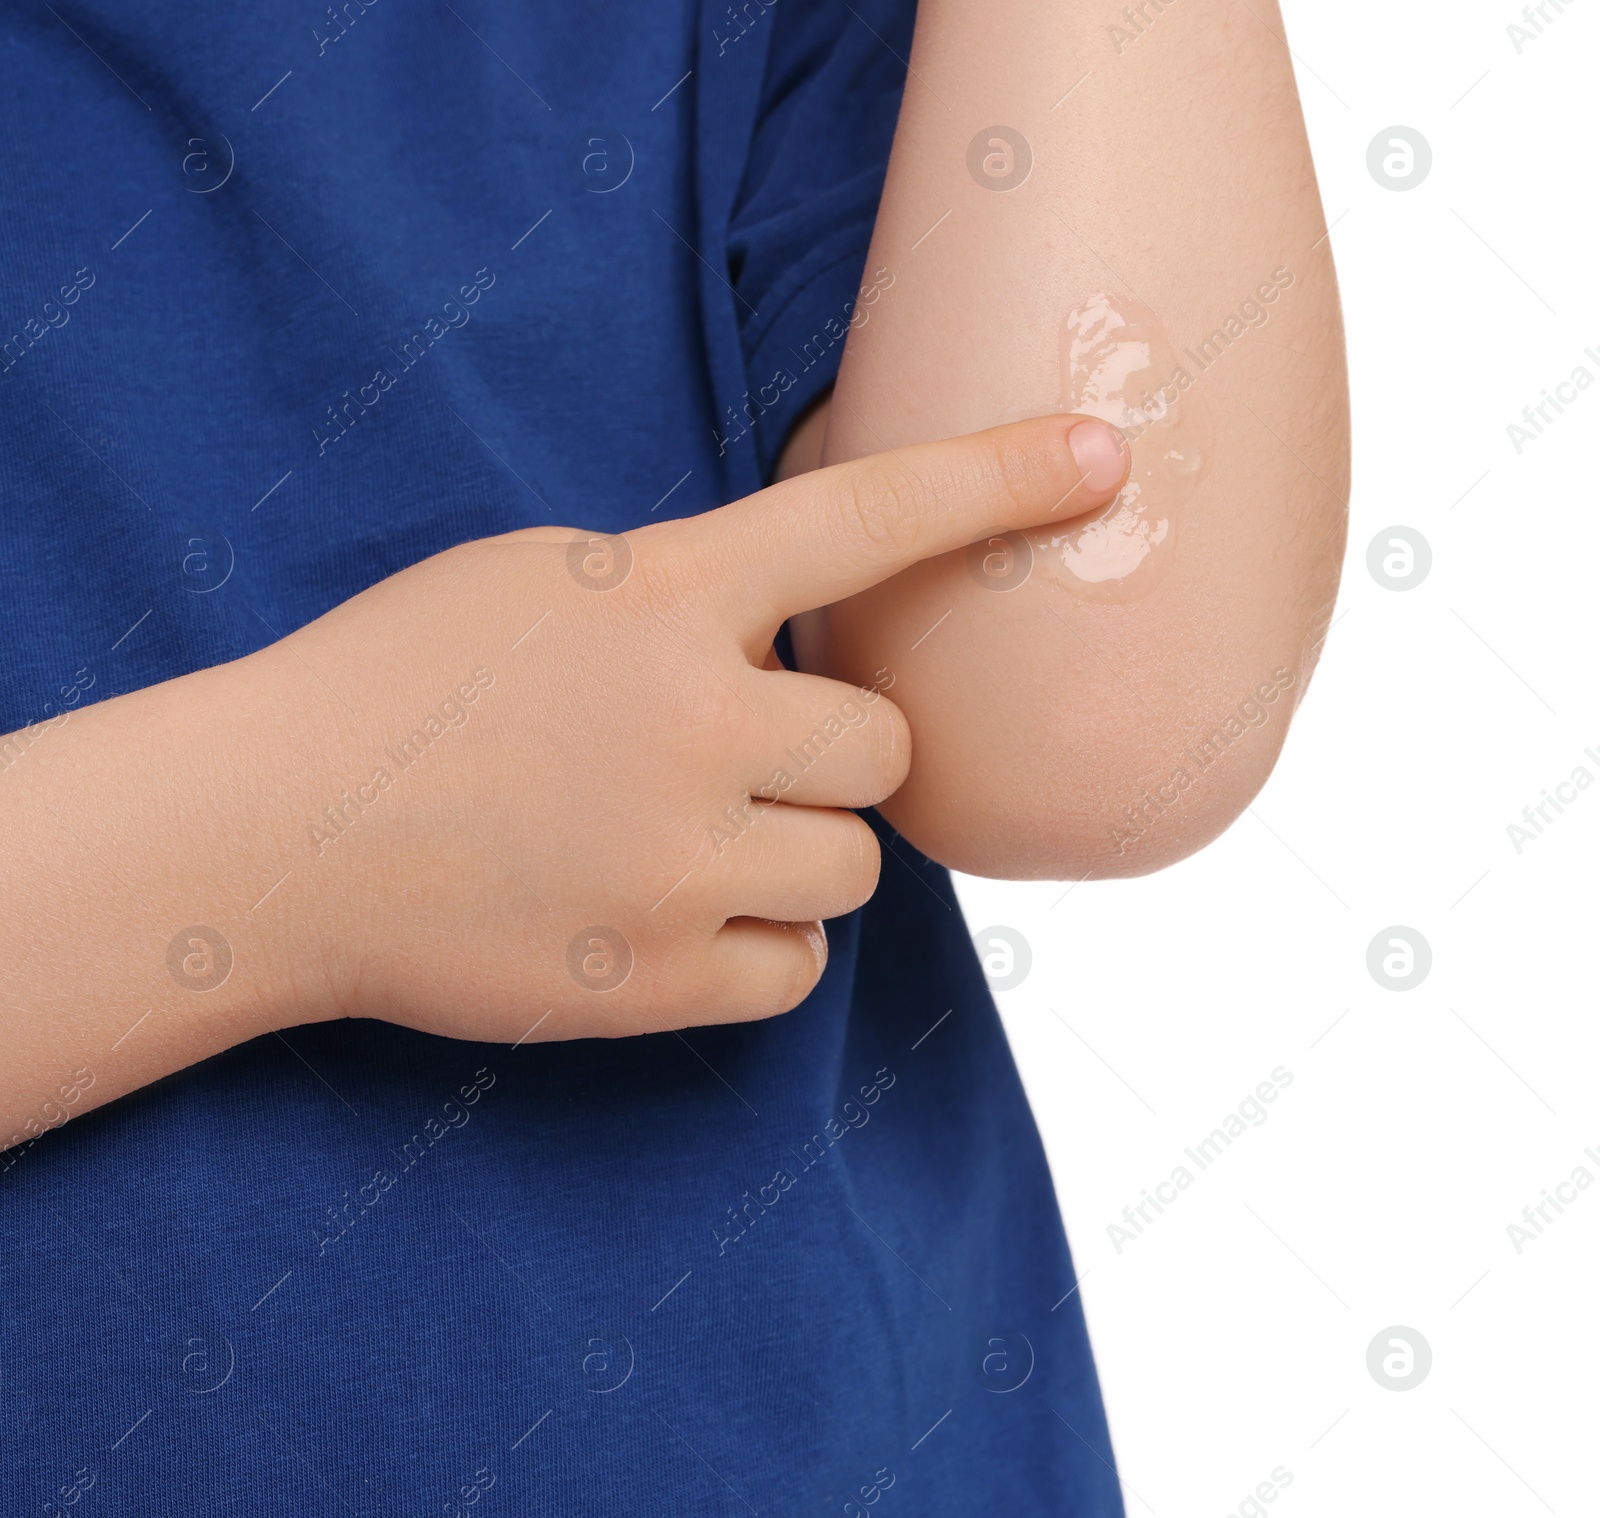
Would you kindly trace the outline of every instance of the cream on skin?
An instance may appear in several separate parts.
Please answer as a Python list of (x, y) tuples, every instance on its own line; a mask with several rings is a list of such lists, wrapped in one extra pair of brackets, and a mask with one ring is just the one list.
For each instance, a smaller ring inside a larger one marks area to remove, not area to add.
[(1062, 321), (1062, 410), (1105, 420), (1120, 428), (1132, 457), (1128, 480), (1109, 507), (1059, 527), (1040, 528), (1029, 534), (1037, 564), (1073, 593), (1093, 599), (1126, 601), (1148, 593), (1172, 560), (1184, 509), (1197, 489), (1206, 466), (1211, 421), (1205, 402), (1154, 313), (1139, 303), (1101, 291), (1072, 309)]

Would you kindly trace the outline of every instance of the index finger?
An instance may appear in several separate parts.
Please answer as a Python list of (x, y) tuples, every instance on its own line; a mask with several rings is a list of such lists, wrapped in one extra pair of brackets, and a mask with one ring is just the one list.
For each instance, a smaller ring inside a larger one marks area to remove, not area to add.
[(733, 587), (738, 609), (757, 628), (777, 625), (790, 616), (852, 596), (922, 560), (964, 547), (993, 531), (1035, 527), (1081, 515), (1112, 502), (1128, 476), (1129, 452), (1121, 431), (1098, 418), (1053, 416), (1023, 421), (944, 441), (911, 446), (802, 474), (694, 520), (693, 530), (712, 533), (715, 553), (738, 567), (725, 581)]

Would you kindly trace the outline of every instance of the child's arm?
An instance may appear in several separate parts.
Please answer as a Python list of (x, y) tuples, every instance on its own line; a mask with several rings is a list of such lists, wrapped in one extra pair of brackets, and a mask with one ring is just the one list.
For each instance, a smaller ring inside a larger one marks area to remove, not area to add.
[(1087, 535), (1061, 528), (1032, 535), (1033, 568), (1020, 588), (1016, 543), (922, 565), (796, 630), (803, 665), (851, 679), (888, 666), (915, 738), (910, 781), (882, 810), (917, 845), (946, 863), (983, 874), (1066, 878), (1146, 872), (1195, 850), (1227, 826), (1267, 777), (1310, 675), (1335, 594), (1344, 538), (1348, 437), (1344, 352), (1333, 266), (1280, 17), (1274, 0), (1156, 0), (1125, 14), (1034, 0), (922, 0), (907, 91), (860, 307), (831, 409), (823, 460), (830, 462), (1053, 409), (1089, 409), (1124, 420), (1144, 494), (1121, 516)]

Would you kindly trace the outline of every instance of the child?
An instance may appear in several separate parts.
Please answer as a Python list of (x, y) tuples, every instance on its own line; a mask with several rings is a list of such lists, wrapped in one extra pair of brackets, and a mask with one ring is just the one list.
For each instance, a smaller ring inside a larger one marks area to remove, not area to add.
[[(1337, 553), (1338, 514), (1238, 418), (1266, 359), (1247, 331), (1211, 375), (1212, 457), (1160, 583), (1082, 593), (1052, 576), (1095, 524), (1161, 507), (1139, 442), (1156, 400), (1073, 393), (1062, 324), (1113, 281), (1060, 263), (1062, 187), (1119, 209), (1081, 229), (1143, 292), (1177, 350), (1221, 314), (1259, 246), (1283, 263), (1317, 214), (1295, 127), (1272, 133), (1259, 196), (1226, 232), (1192, 213), (1214, 184), (1151, 193), (1119, 151), (1199, 161), (1212, 111), (1174, 95), (1160, 31), (1053, 108), (1037, 87), (1097, 35), (1040, 7), (924, 6), (894, 169), (873, 231), (912, 36), (909, 4), (646, 8), (630, 15), (491, 4), (398, 10), (358, 1), (311, 24), (284, 5), (220, 15), (84, 3), (9, 14), (11, 215), (0, 244), (18, 332), (5, 347), (7, 492), (0, 766), (4, 1222), (0, 1486), (7, 1508), (165, 1510), (174, 1491), (207, 1509), (590, 1513), (1121, 1511), (1113, 1459), (1051, 1180), (942, 864), (1024, 875), (1132, 871), (1188, 851), (1227, 821), (1269, 766), (1276, 741), (1240, 749), (1130, 838), (1121, 809), (1167, 776), (1212, 697), (1288, 659), (1301, 683)], [(1339, 377), (1330, 277), (1305, 251), (1267, 420)], [(1271, 125), (1294, 106), (1275, 50), (1179, 12), (1159, 20), (1190, 59), (1228, 47)], [(1179, 286), (1153, 209), (1200, 227)], [(1156, 98), (1175, 120), (1097, 137), (1101, 116)], [(991, 575), (984, 545), (1022, 540), (1040, 572)], [(1311, 450), (1338, 496), (1338, 395)], [(1113, 161), (1114, 189), (1062, 158)]]

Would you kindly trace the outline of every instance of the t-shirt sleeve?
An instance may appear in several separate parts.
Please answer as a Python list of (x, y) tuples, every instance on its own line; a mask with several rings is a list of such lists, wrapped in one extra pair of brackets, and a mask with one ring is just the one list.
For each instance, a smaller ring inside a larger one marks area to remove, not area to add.
[(764, 477), (769, 477), (794, 421), (834, 381), (856, 303), (903, 92), (916, 0), (776, 0), (766, 15), (774, 26), (757, 122), (743, 182), (731, 218), (728, 249), (750, 397), (758, 398), (760, 413), (754, 429)]

